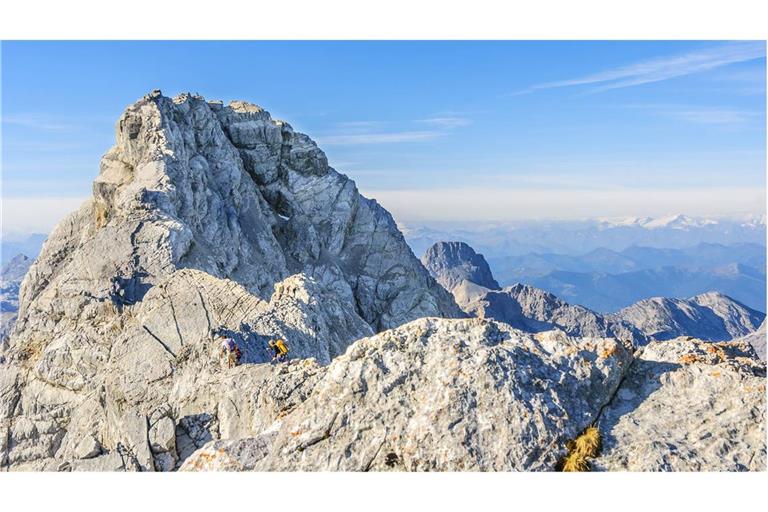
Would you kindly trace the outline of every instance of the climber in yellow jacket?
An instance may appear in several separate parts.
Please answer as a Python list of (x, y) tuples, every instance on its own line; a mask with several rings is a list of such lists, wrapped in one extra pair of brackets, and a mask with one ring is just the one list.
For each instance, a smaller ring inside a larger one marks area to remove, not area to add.
[(278, 338), (278, 339), (269, 341), (269, 346), (272, 350), (274, 354), (272, 360), (275, 361), (281, 361), (285, 359), (287, 355), (289, 350), (285, 343), (282, 339)]

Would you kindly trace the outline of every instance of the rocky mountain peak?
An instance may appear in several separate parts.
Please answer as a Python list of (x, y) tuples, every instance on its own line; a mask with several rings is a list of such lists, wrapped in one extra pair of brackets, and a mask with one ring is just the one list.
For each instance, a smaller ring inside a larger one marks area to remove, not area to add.
[(467, 244), (463, 242), (437, 242), (426, 251), (422, 258), (422, 262), (436, 280), (445, 288), (450, 291), (457, 287), (464, 280), (482, 287), (495, 290), (501, 288), (493, 277), (491, 270), (483, 255), (477, 253)]
[[(280, 337), (288, 344), (290, 356), (326, 366), (355, 340), (424, 316), (452, 317), (462, 315), (449, 293), (437, 284), (407, 246), (391, 215), (374, 201), (360, 195), (353, 181), (331, 168), (325, 155), (308, 136), (294, 131), (289, 124), (273, 120), (267, 111), (248, 102), (217, 103), (189, 93), (170, 98), (155, 90), (127, 108), (116, 123), (116, 144), (103, 156), (91, 199), (61, 222), (51, 234), (21, 287), (18, 321), (3, 351), (1, 425), (26, 425), (38, 432), (29, 443), (31, 433), (12, 430), (1, 463), (24, 468), (108, 468), (116, 465), (172, 470), (202, 439), (189, 439), (191, 431), (207, 436), (234, 435), (255, 427), (226, 407), (242, 412), (252, 397), (247, 394), (224, 397), (221, 387), (229, 378), (220, 365), (216, 334), (229, 336), (237, 341), (247, 368), (237, 371), (237, 385), (260, 390), (265, 378), (285, 382), (287, 394), (297, 387), (271, 371), (268, 341)], [(147, 445), (147, 428), (170, 417), (177, 430), (175, 450), (164, 443)], [(78, 448), (82, 439), (95, 439), (93, 451)], [(133, 456), (115, 459), (128, 448)]]
[[(36, 277), (22, 293), (22, 304), (32, 304), (45, 287), (55, 286), (52, 268), (45, 265), (53, 252), (79, 253), (82, 247), (90, 249), (79, 268), (69, 267), (70, 257), (58, 262), (91, 293), (108, 285), (109, 279), (119, 273), (138, 275), (146, 289), (180, 268), (196, 268), (218, 278), (232, 279), (263, 300), (269, 298), (276, 283), (297, 272), (339, 277), (355, 302), (355, 310), (375, 329), (391, 327), (424, 314), (451, 314), (457, 311), (449, 296), (438, 288), (407, 247), (391, 216), (375, 202), (360, 196), (353, 181), (329, 167), (326, 156), (308, 136), (293, 131), (289, 124), (273, 120), (265, 109), (239, 100), (224, 106), (187, 93), (170, 99), (155, 91), (127, 108), (116, 124), (116, 145), (105, 154), (93, 188), (93, 198), (57, 228), (32, 273)], [(382, 247), (370, 246), (373, 239)]]

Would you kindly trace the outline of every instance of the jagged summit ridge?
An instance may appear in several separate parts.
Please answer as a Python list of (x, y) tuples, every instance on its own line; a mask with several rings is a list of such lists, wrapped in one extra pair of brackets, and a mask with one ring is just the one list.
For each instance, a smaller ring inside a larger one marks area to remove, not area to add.
[(30, 283), (22, 292), (19, 327), (23, 328), (27, 309), (47, 286), (55, 286), (54, 269), (45, 265), (52, 255), (88, 247), (90, 255), (82, 254), (82, 265), (71, 265), (72, 258), (64, 258), (57, 270), (87, 284), (92, 292), (118, 271), (143, 273), (142, 282), (151, 285), (179, 268), (196, 268), (216, 277), (233, 279), (261, 298), (269, 298), (276, 283), (295, 273), (317, 274), (338, 273), (354, 300), (357, 312), (376, 329), (391, 327), (420, 316), (456, 312), (450, 297), (437, 287), (406, 246), (390, 215), (375, 202), (361, 196), (352, 180), (330, 168), (324, 154), (308, 136), (296, 132), (286, 123), (273, 120), (267, 110), (240, 100), (225, 106), (187, 93), (171, 99), (155, 91), (127, 108), (116, 124), (116, 145), (105, 154), (93, 188), (93, 198), (58, 227), (31, 273)]

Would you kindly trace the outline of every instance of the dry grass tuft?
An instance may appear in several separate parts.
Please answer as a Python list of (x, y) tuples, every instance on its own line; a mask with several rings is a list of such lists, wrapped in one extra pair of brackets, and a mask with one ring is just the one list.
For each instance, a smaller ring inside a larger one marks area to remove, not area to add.
[(598, 454), (601, 443), (599, 430), (595, 426), (590, 426), (583, 431), (575, 440), (569, 441), (567, 445), (568, 453), (560, 463), (558, 470), (565, 472), (585, 472), (590, 470), (589, 459), (594, 458)]
[(95, 206), (94, 211), (94, 223), (97, 229), (104, 227), (108, 223), (109, 219), (109, 212), (106, 206), (100, 203)]
[(691, 364), (696, 362), (699, 361), (698, 355), (691, 353), (684, 355), (680, 357), (679, 362), (682, 364)]
[(610, 345), (609, 345), (603, 349), (599, 355), (601, 358), (606, 359), (614, 355), (617, 351), (617, 345), (618, 344), (614, 343)]

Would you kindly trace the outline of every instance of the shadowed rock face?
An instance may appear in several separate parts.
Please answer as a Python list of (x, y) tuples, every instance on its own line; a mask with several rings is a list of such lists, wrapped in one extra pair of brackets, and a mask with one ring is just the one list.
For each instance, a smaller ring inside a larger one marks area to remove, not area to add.
[(495, 290), (500, 288), (493, 276), (490, 267), (482, 255), (476, 253), (468, 244), (461, 242), (438, 242), (431, 246), (422, 257), (422, 262), (433, 277), (448, 291), (452, 291), (464, 281), (468, 281), (482, 287)]
[(733, 341), (743, 341), (749, 343), (757, 355), (762, 361), (766, 361), (766, 324), (765, 319), (758, 329), (758, 330)]
[[(267, 383), (294, 396), (312, 381), (305, 375), (295, 383), (280, 368), (259, 364), (222, 370), (211, 330), (218, 329), (239, 341), (247, 363), (268, 363), (267, 340), (280, 336), (287, 340), (292, 358), (315, 358), (313, 366), (327, 364), (355, 340), (427, 315), (452, 316), (461, 314), (451, 297), (431, 277), (408, 248), (389, 213), (372, 200), (362, 197), (351, 180), (329, 167), (325, 156), (313, 141), (255, 105), (236, 101), (227, 106), (187, 94), (171, 99), (154, 92), (127, 108), (116, 124), (116, 145), (104, 155), (91, 199), (56, 227), (21, 287), (19, 318), (0, 360), (0, 412), (1, 464), (12, 469), (172, 469), (200, 443), (223, 436), (243, 436), (261, 426), (260, 413), (249, 413), (264, 404)], [(269, 420), (284, 412), (281, 406), (264, 409)], [(159, 444), (152, 440), (158, 422), (162, 425)]]

